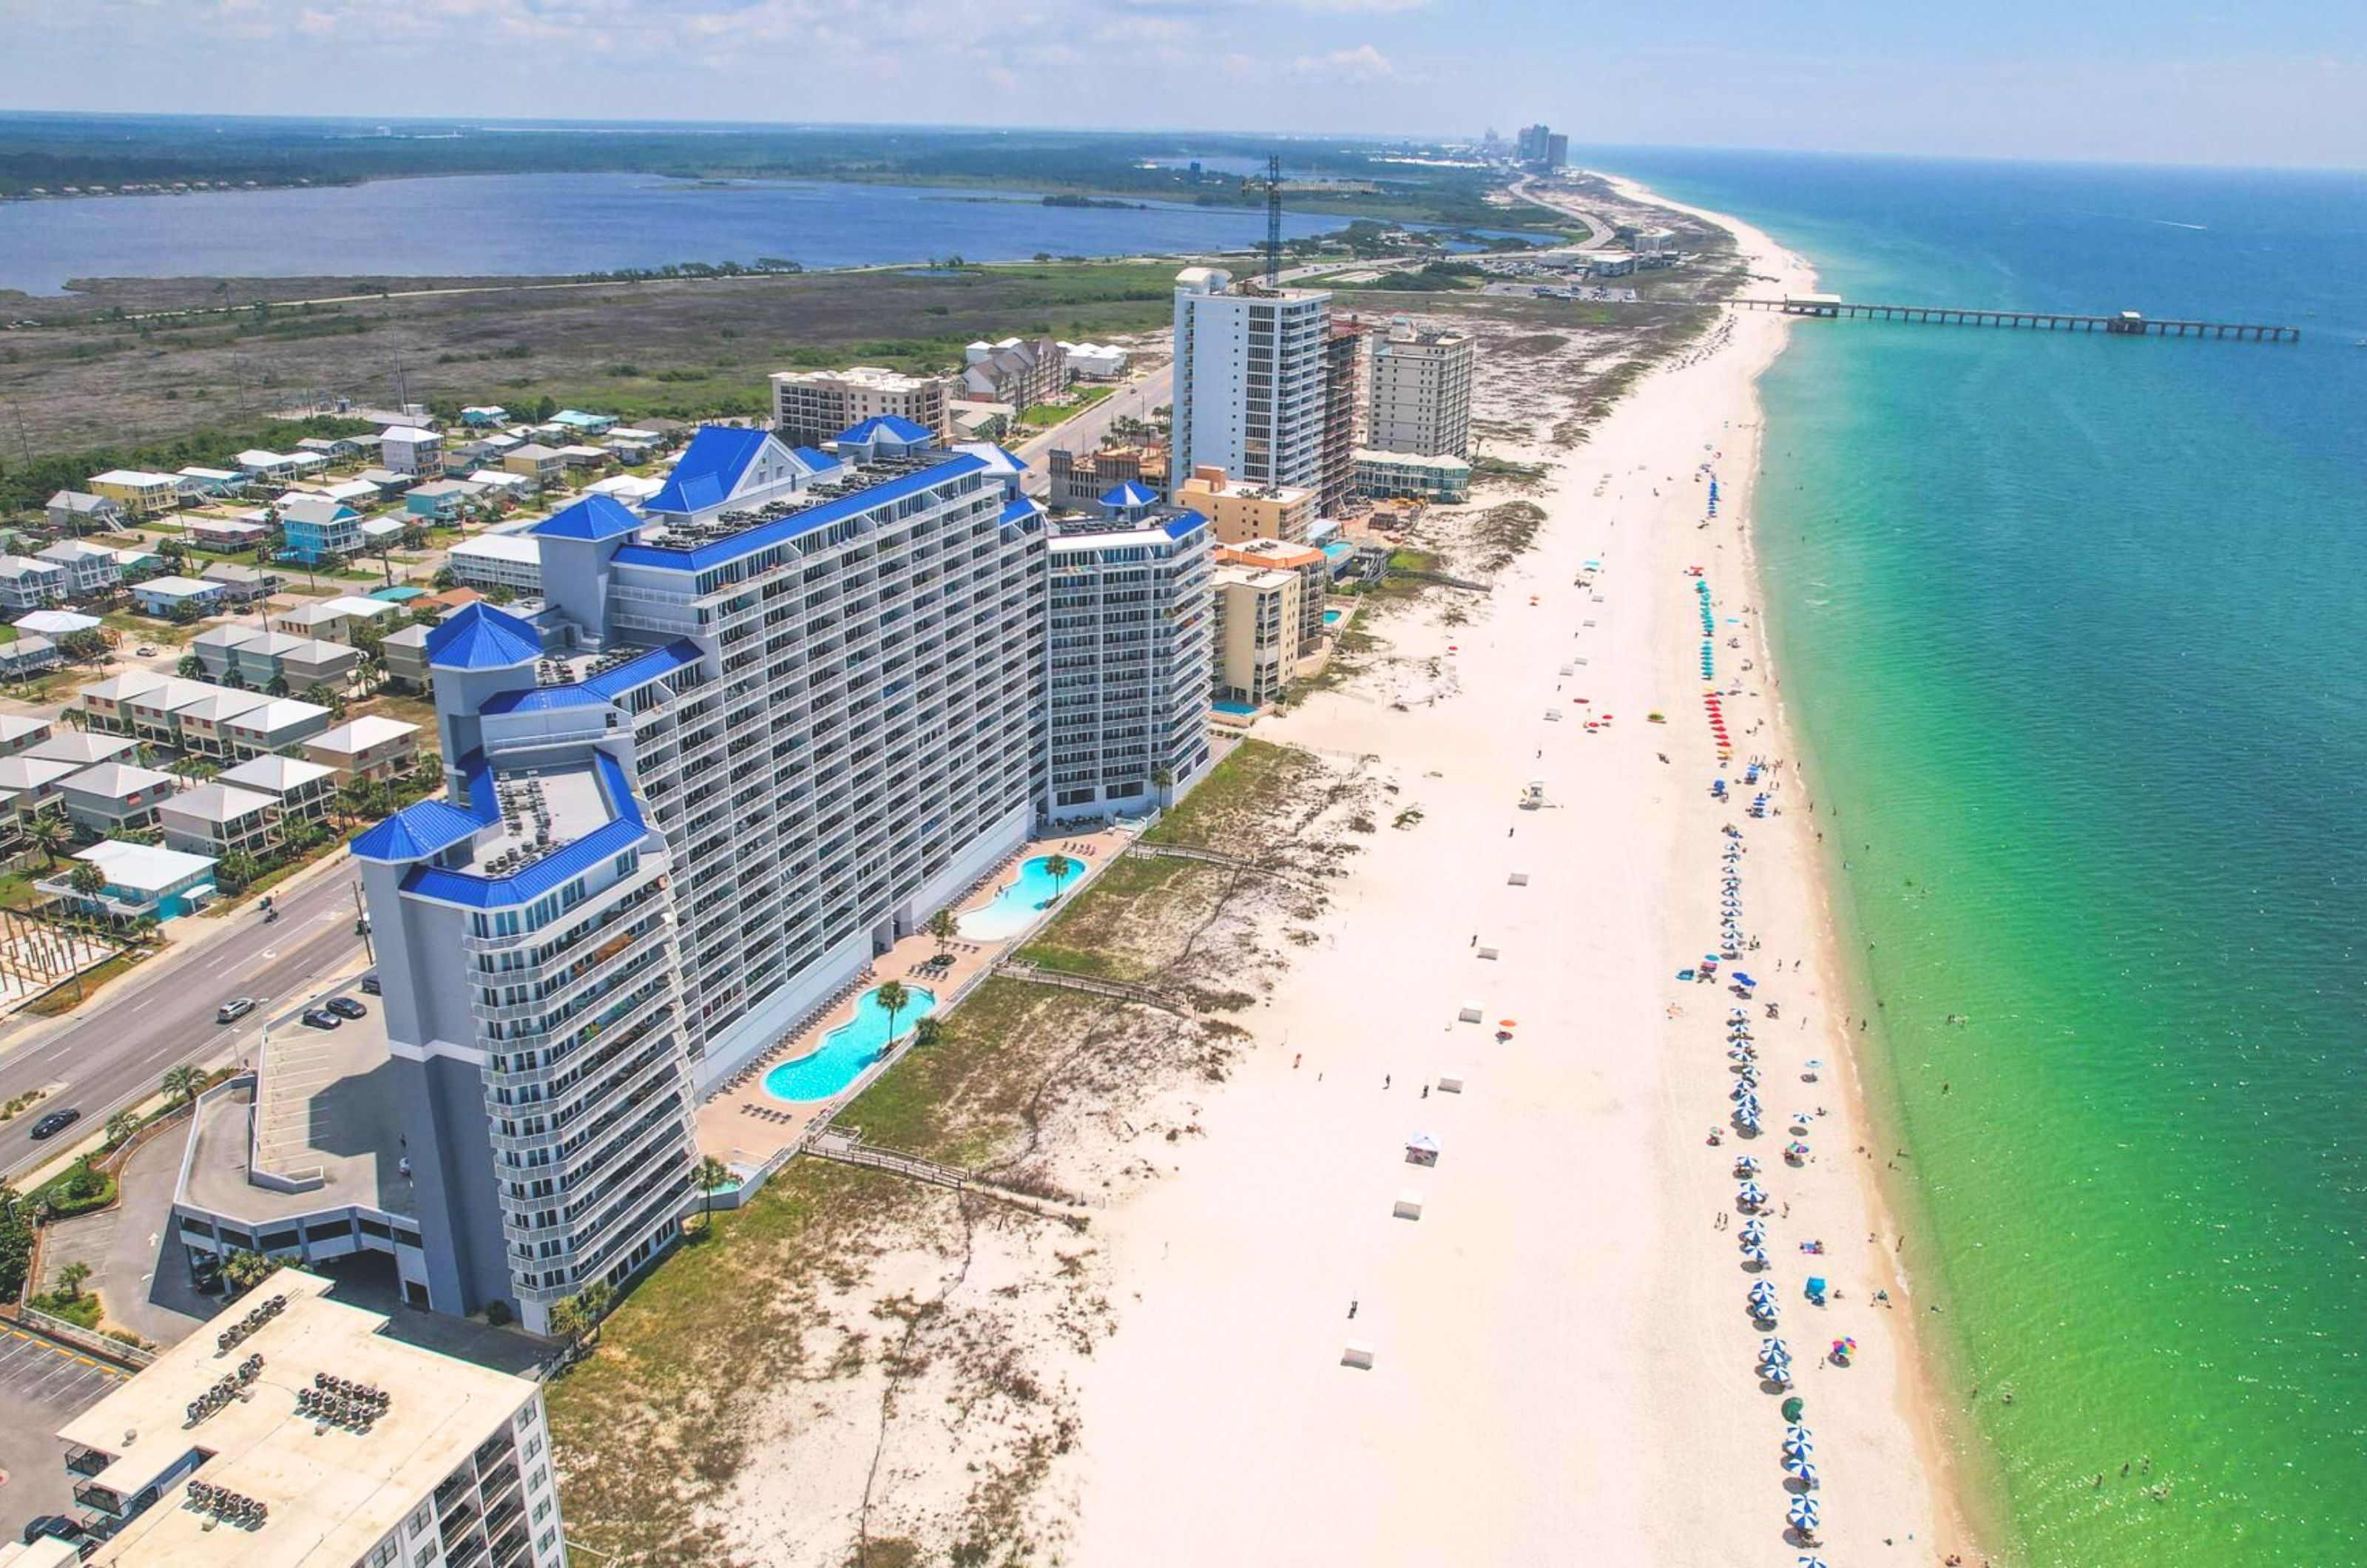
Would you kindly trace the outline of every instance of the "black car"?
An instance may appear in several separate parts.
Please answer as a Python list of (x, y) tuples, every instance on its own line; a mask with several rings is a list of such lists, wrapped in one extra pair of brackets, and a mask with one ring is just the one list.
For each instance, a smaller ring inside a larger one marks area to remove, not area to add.
[(364, 976), (360, 983), (360, 989), (366, 994), (374, 996), (381, 994), (382, 990), (381, 981), (377, 974), (373, 973)]
[(30, 1136), (37, 1141), (50, 1138), (79, 1120), (82, 1113), (78, 1109), (64, 1109), (43, 1115), (33, 1123), (30, 1130)]
[(334, 1013), (323, 1009), (316, 1008), (304, 1011), (301, 1021), (308, 1026), (323, 1030), (333, 1030), (341, 1027), (342, 1020)]
[(212, 1253), (198, 1253), (194, 1255), (190, 1265), (191, 1281), (194, 1288), (200, 1292), (209, 1295), (216, 1293), (221, 1287), (223, 1275), (220, 1258)]
[(21, 1539), (23, 1544), (31, 1544), (45, 1537), (54, 1537), (69, 1540), (79, 1540), (85, 1534), (84, 1527), (70, 1516), (46, 1515), (36, 1517), (24, 1528)]
[(323, 1005), (327, 1010), (347, 1020), (357, 1020), (367, 1016), (368, 1010), (362, 1003), (351, 998), (341, 996), (328, 999)]

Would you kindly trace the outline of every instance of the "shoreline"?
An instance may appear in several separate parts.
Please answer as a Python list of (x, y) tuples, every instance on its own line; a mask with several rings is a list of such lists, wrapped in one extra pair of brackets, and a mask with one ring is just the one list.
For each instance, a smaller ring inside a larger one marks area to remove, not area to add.
[[(1700, 613), (1687, 563), (1702, 565), (1721, 616), (1754, 609), (1717, 633), (1718, 686), (1769, 679), (1755, 559), (1704, 513), (1711, 453), (1730, 522), (1749, 519), (1761, 423), (1756, 378), (1784, 344), (1784, 319), (1724, 311), (1709, 332), (1641, 378), (1577, 447), (1502, 441), (1501, 456), (1550, 464), (1538, 536), (1479, 599), (1431, 596), (1372, 612), (1375, 666), (1261, 725), (1270, 739), (1361, 759), (1399, 813), (1376, 812), (1333, 909), (1309, 924), (1289, 976), (1242, 1021), (1255, 1042), (1226, 1085), (1192, 1107), (1195, 1134), (1100, 1224), (1126, 1325), (1075, 1376), (1081, 1419), (1072, 1561), (1184, 1564), (1214, 1553), (1277, 1563), (1557, 1561), (1579, 1527), (1601, 1561), (1756, 1562), (1812, 1551), (1854, 1561), (1882, 1542), (1980, 1560), (1957, 1499), (1883, 1191), (1860, 1163), (1876, 1124), (1843, 1026), (1837, 938), (1806, 815), (1748, 823), (1750, 934), (1814, 963), (1766, 990), (1784, 1009), (1760, 1037), (1765, 1069), (1815, 1082), (1812, 1155), (1791, 1166), (1766, 1144), (1771, 1261), (1752, 1273), (1727, 1233), (1739, 1139), (1704, 1150), (1703, 1130), (1736, 1081), (1719, 1055), (1727, 996), (1670, 979), (1716, 928), (1720, 823), (1742, 818), (1706, 792), (1721, 767), (1697, 709)], [(1825, 1527), (1812, 1550), (1786, 1530), (1777, 1397), (1750, 1371), (1760, 1333), (1738, 1309), (1753, 1278), (1778, 1284), (1818, 1441)], [(1758, 268), (1808, 271), (1748, 224), (1708, 214)], [(1744, 747), (1790, 744), (1772, 688), (1730, 699), (1729, 717), (1776, 726)], [(1863, 1341), (1854, 1370), (1809, 1365), (1829, 1326)], [(1213, 1518), (1169, 1483), (1182, 1472), (1228, 1505)], [(1399, 1145), (1421, 1132), (1443, 1146), (1434, 1167), (1408, 1164)], [(1831, 1305), (1798, 1304), (1808, 1272), (1830, 1277)], [(1542, 777), (1546, 808), (1521, 809), (1523, 781)], [(1571, 722), (1616, 711), (1625, 726)]]
[[(1952, 1538), (1968, 1542), (1968, 1555), (2011, 1538), (2002, 1494), (1980, 1461), (1980, 1435), (1942, 1393), (1949, 1382), (1953, 1341), (1911, 1314), (1902, 1336), (1912, 1352), (1901, 1364), (1902, 1404), (1914, 1422), (1920, 1449), (1932, 1473), (1934, 1495)], [(1758, 511), (1746, 505), (1734, 526), (1742, 553), (1741, 577), (1754, 617), (1744, 637), (1765, 674), (1769, 721), (1778, 754), (1790, 761), (1808, 812), (1821, 822), (1813, 792), (1821, 777), (1784, 686), (1773, 648), (1771, 599), (1761, 556)], [(1879, 1022), (1873, 983), (1844, 933), (1864, 940), (1833, 858), (1842, 852), (1819, 850), (1807, 857), (1818, 984), (1851, 1004), (1842, 1015)], [(1888, 1145), (1910, 1153), (1878, 1028), (1854, 1034), (1840, 1030), (1836, 1045), (1855, 1118), (1874, 1148)], [(1727, 229), (1747, 254), (1779, 254), (1815, 287), (1815, 267), (1759, 229), (1725, 213), (1680, 202), (1626, 176), (1605, 173), (1603, 177), (1632, 199), (1680, 211)], [(1887, 1179), (1888, 1164), (1868, 1161), (1863, 1179), (1878, 1233), (1906, 1240), (1902, 1218), (1915, 1218), (1918, 1235), (1928, 1234), (1931, 1221), (1907, 1174)], [(1793, 323), (1786, 320), (1776, 353), (1750, 373), (1747, 499), (1757, 494), (1766, 431), (1762, 378), (1788, 344)], [(1916, 1279), (1899, 1246), (1888, 1272), (1895, 1292), (1910, 1294)]]

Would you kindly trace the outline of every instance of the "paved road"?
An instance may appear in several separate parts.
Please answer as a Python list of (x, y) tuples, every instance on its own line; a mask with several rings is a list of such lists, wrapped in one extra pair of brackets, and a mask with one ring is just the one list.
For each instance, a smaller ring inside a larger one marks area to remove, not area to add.
[(1515, 181), (1511, 187), (1512, 195), (1551, 209), (1583, 223), (1590, 232), (1576, 247), (1581, 251), (1604, 248), (1616, 237), (1614, 228), (1596, 214), (1579, 205), (1574, 197), (1561, 192), (1541, 187), (1533, 180), (1525, 176)]
[(1116, 417), (1122, 415), (1148, 422), (1152, 410), (1169, 404), (1174, 373), (1171, 361), (1147, 376), (1123, 384), (1116, 391), (1069, 421), (1015, 448), (1016, 454), (1030, 465), (1025, 486), (1028, 493), (1041, 496), (1048, 488), (1048, 453), (1056, 447), (1077, 453), (1090, 453), (1101, 447), (1103, 436)]
[(271, 1008), (266, 1005), (237, 1026), (217, 1026), (213, 1011), (222, 1000), (242, 994), (283, 1002), (345, 965), (362, 947), (356, 933), (352, 868), (340, 865), (278, 900), (281, 919), (267, 924), (252, 910), (223, 917), (237, 927), (195, 948), (171, 950), (105, 991), (90, 1012), (25, 1043), (0, 1046), (0, 1101), (40, 1088), (51, 1090), (41, 1110), (78, 1108), (84, 1119), (61, 1140), (35, 1145), (28, 1136), (35, 1115), (21, 1114), (0, 1125), (0, 1174), (13, 1174), (101, 1127), (111, 1111), (153, 1094), (164, 1071), (184, 1062), (214, 1063), (250, 1043)]

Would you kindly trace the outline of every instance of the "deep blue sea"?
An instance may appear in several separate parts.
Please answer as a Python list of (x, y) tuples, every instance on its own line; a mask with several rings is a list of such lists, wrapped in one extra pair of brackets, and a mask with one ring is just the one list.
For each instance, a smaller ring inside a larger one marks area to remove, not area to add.
[[(1032, 193), (811, 181), (694, 182), (645, 175), (593, 173), (472, 175), (375, 181), (353, 186), (15, 202), (0, 205), (0, 288), (51, 295), (73, 277), (560, 275), (776, 257), (820, 268), (958, 257), (970, 261), (1025, 260), (1036, 254), (1113, 256), (1241, 248), (1263, 240), (1263, 211), (1159, 203), (1124, 209), (1048, 207)], [(1337, 230), (1345, 219), (1285, 214), (1285, 238)]]
[(1901, 1143), (1908, 1262), (1939, 1325), (1940, 1393), (2009, 1561), (2066, 1567), (2367, 1563), (2367, 176), (1604, 151), (1584, 160), (1756, 223), (1818, 265), (1824, 288), (1863, 299), (2298, 324), (2299, 345), (2072, 336), (1925, 325), (1808, 321), (1763, 384), (1768, 426), (1758, 525), (1778, 663), (1805, 742), (1866, 987), (1878, 1001), (1873, 1077)]

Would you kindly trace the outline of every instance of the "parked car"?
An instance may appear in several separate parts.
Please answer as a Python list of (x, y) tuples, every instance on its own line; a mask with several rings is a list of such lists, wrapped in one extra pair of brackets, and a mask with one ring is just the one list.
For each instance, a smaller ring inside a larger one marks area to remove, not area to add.
[(252, 998), (241, 997), (225, 1002), (217, 1009), (217, 1022), (224, 1024), (233, 1022), (255, 1010), (256, 1004)]
[(368, 1016), (368, 1010), (365, 1005), (351, 998), (341, 996), (328, 999), (323, 1005), (326, 1010), (346, 1020), (357, 1020)]
[(366, 994), (374, 996), (382, 994), (382, 985), (379, 977), (375, 972), (362, 977), (359, 988)]
[(343, 1021), (334, 1013), (320, 1008), (305, 1010), (301, 1020), (304, 1024), (320, 1030), (334, 1030), (340, 1027)]
[(53, 1537), (72, 1541), (80, 1540), (85, 1534), (84, 1527), (73, 1517), (61, 1515), (43, 1515), (36, 1517), (24, 1528), (21, 1539), (23, 1544), (30, 1545), (45, 1537)]
[(82, 1112), (77, 1109), (68, 1108), (44, 1114), (33, 1123), (30, 1130), (30, 1137), (37, 1141), (48, 1139), (80, 1119)]
[(136, 656), (142, 658), (153, 658), (160, 652), (156, 646), (149, 644), (142, 644), (135, 650)]
[(223, 1277), (221, 1260), (214, 1253), (194, 1253), (190, 1268), (192, 1285), (201, 1293), (210, 1295), (216, 1293), (221, 1289)]

